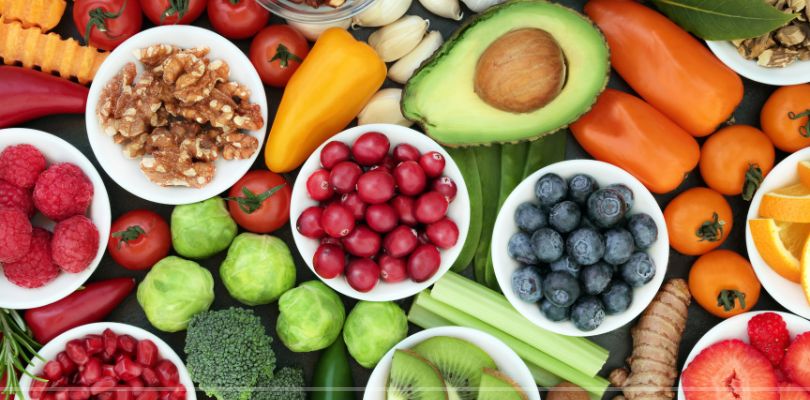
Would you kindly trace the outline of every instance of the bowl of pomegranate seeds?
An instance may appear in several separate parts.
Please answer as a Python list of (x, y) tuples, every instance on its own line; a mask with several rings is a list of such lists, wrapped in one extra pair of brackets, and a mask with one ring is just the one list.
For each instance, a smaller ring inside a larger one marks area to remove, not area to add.
[(64, 399), (87, 400), (91, 398), (102, 400), (196, 400), (196, 395), (191, 378), (182, 360), (164, 341), (143, 329), (127, 324), (104, 322), (80, 326), (63, 333), (44, 346), (39, 352), (43, 359), (35, 358), (25, 371), (43, 380), (34, 380), (27, 374), (20, 378), (20, 387), (28, 400), (43, 400)]
[(309, 267), (330, 287), (351, 298), (373, 301), (390, 301), (412, 296), (431, 285), (449, 269), (458, 257), (467, 235), (470, 209), (468, 192), (460, 170), (444, 149), (430, 138), (412, 129), (390, 124), (372, 124), (352, 128), (335, 135), (319, 147), (303, 165), (293, 188), (290, 215), (296, 226), (292, 233), (297, 247)]

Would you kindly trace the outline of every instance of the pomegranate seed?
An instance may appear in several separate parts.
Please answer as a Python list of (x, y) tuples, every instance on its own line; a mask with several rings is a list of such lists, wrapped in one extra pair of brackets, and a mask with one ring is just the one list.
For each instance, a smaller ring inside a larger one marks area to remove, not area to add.
[(394, 283), (402, 281), (408, 277), (407, 273), (406, 262), (402, 259), (393, 257), (389, 255), (382, 255), (379, 259), (379, 266), (381, 271), (380, 275), (383, 281), (390, 283)]
[(134, 353), (138, 341), (129, 335), (122, 335), (118, 337), (118, 345), (123, 352), (130, 353)]
[(417, 235), (415, 230), (407, 226), (400, 225), (385, 236), (383, 243), (383, 247), (389, 255), (396, 258), (400, 258), (408, 255), (417, 247)]
[(439, 221), (441, 219), (446, 215), (448, 207), (448, 203), (444, 196), (435, 191), (431, 191), (424, 194), (417, 199), (415, 203), (414, 215), (415, 215), (417, 221), (424, 224), (428, 224)]
[(144, 366), (150, 367), (154, 365), (157, 361), (158, 357), (158, 350), (156, 345), (150, 340), (139, 340), (137, 347), (137, 362)]
[(57, 360), (47, 362), (43, 368), (43, 372), (46, 378), (50, 380), (57, 380), (63, 376), (63, 370), (61, 365)]
[(98, 394), (95, 398), (95, 400), (113, 400), (114, 394), (113, 392), (109, 391), (107, 392), (103, 392)]
[(341, 197), (341, 204), (347, 207), (352, 213), (356, 221), (363, 219), (367, 204), (362, 201), (359, 196), (355, 191), (351, 193), (343, 194)]
[(444, 218), (434, 223), (429, 224), (425, 230), (425, 232), (431, 243), (442, 249), (448, 249), (452, 247), (458, 242), (459, 232), (457, 225), (453, 221), (448, 218)]
[(176, 385), (172, 391), (171, 392), (171, 398), (175, 400), (183, 400), (186, 398), (187, 392), (185, 386), (181, 385)]
[(81, 373), (81, 379), (84, 384), (88, 386), (93, 384), (99, 380), (102, 376), (102, 363), (100, 359), (93, 357), (91, 357), (84, 366), (83, 370)]
[(441, 257), (439, 251), (434, 245), (421, 245), (412, 252), (407, 263), (408, 274), (415, 282), (423, 282), (429, 279), (438, 271), (441, 261)]
[(131, 392), (136, 396), (140, 394), (142, 390), (145, 386), (144, 382), (140, 379), (138, 378), (134, 378), (136, 379), (126, 380), (125, 382), (128, 387), (132, 388)]
[(400, 222), (410, 226), (414, 226), (418, 223), (414, 214), (415, 208), (415, 200), (410, 197), (400, 195), (391, 200), (390, 204), (394, 207), (398, 215)]
[(359, 257), (371, 257), (375, 255), (379, 252), (381, 244), (381, 239), (379, 235), (367, 227), (365, 226), (357, 226), (351, 233), (342, 239), (344, 247), (349, 254)]
[(81, 340), (75, 339), (68, 342), (65, 350), (70, 360), (79, 365), (83, 365), (88, 362), (89, 357), (85, 348)]
[(147, 368), (143, 368), (141, 377), (146, 386), (153, 387), (160, 385), (160, 382), (155, 371), (151, 368), (145, 367)]
[(59, 390), (61, 391), (56, 391), (54, 394), (54, 400), (69, 400), (69, 396), (68, 391), (64, 390)]
[(91, 395), (97, 395), (101, 393), (107, 392), (116, 386), (116, 382), (115, 378), (109, 377), (103, 377), (92, 385), (90, 389)]
[(36, 400), (42, 397), (43, 393), (46, 389), (48, 384), (47, 379), (43, 376), (39, 376), (40, 379), (44, 379), (44, 381), (35, 379), (31, 381), (31, 385), (29, 391), (29, 395), (32, 400)]
[(334, 167), (337, 163), (348, 160), (350, 156), (350, 150), (349, 146), (342, 142), (338, 141), (333, 141), (326, 144), (321, 151), (320, 156), (321, 165), (325, 168), (330, 169)]
[(418, 149), (409, 144), (403, 143), (396, 146), (393, 151), (393, 155), (396, 160), (400, 162), (409, 161), (418, 161), (421, 155)]
[(448, 203), (452, 202), (455, 198), (457, 193), (457, 187), (454, 181), (448, 177), (444, 176), (438, 178), (433, 181), (431, 186), (432, 190), (436, 191), (443, 195), (447, 199)]
[(68, 381), (67, 377), (64, 376), (56, 380), (52, 380), (48, 381), (48, 388), (49, 388), (51, 392), (53, 392), (58, 389), (67, 386), (69, 382)]
[(334, 278), (343, 273), (345, 266), (345, 254), (341, 247), (333, 244), (321, 244), (316, 251), (313, 257), (313, 266), (316, 273), (323, 278), (328, 279)]
[(373, 260), (366, 258), (351, 260), (347, 266), (346, 277), (347, 281), (351, 287), (360, 292), (367, 292), (373, 289), (376, 285), (379, 279), (380, 273), (380, 268)]
[(326, 233), (330, 236), (340, 238), (347, 236), (355, 227), (355, 220), (351, 211), (346, 207), (341, 204), (332, 203), (323, 210), (320, 223)]
[(118, 374), (115, 371), (115, 365), (113, 364), (106, 364), (102, 365), (102, 376), (107, 376), (115, 378), (118, 378)]
[(163, 387), (171, 387), (175, 385), (179, 382), (179, 375), (177, 367), (170, 361), (166, 360), (161, 360), (158, 364), (155, 371), (156, 371), (158, 378), (160, 382)]
[(443, 156), (439, 153), (435, 151), (431, 151), (426, 153), (421, 156), (419, 160), (419, 164), (423, 169), (427, 176), (433, 178), (441, 176), (445, 166), (445, 160)]
[(323, 201), (327, 200), (333, 196), (334, 190), (329, 181), (330, 173), (324, 169), (318, 169), (309, 176), (306, 183), (307, 191), (310, 197), (311, 198), (317, 201)]
[(343, 161), (334, 166), (330, 173), (330, 183), (338, 193), (349, 193), (354, 191), (358, 180), (363, 173), (363, 172), (359, 165), (350, 161)]
[(398, 222), (398, 216), (396, 210), (391, 205), (383, 203), (384, 204), (375, 204), (368, 207), (365, 214), (365, 220), (368, 226), (375, 231), (381, 233), (387, 233), (397, 226)]
[(104, 345), (104, 355), (110, 358), (114, 357), (116, 355), (118, 347), (118, 338), (116, 334), (109, 328), (104, 330), (102, 334)]
[(143, 371), (144, 366), (128, 358), (122, 358), (115, 363), (114, 369), (115, 373), (123, 380), (131, 380), (140, 377)]
[(84, 340), (86, 349), (88, 354), (93, 355), (103, 352), (104, 348), (104, 341), (102, 335), (87, 335)]
[(69, 396), (70, 400), (86, 400), (90, 398), (91, 392), (89, 388), (81, 386), (71, 388), (69, 392)]
[(384, 134), (377, 132), (367, 132), (359, 137), (352, 146), (351, 151), (353, 157), (360, 165), (369, 166), (376, 164), (382, 161), (389, 152), (390, 144), (389, 140)]
[(119, 387), (119, 389), (115, 391), (114, 399), (117, 400), (134, 400), (135, 396), (133, 392), (129, 390), (126, 390), (126, 388)]
[(77, 367), (75, 363), (69, 358), (66, 352), (63, 351), (57, 354), (56, 359), (60, 364), (62, 368), (63, 373), (67, 375), (71, 374), (76, 371)]
[(136, 400), (158, 400), (158, 396), (159, 396), (158, 392), (150, 390), (145, 390), (147, 391), (144, 391), (136, 397)]
[(394, 196), (394, 190), (395, 184), (394, 179), (391, 174), (382, 170), (375, 170), (364, 173), (357, 182), (357, 193), (364, 202), (372, 204), (377, 204), (386, 202)]
[(300, 215), (296, 223), (296, 230), (304, 236), (315, 239), (322, 237), (325, 233), (321, 225), (321, 220), (323, 209), (315, 205), (304, 210)]
[(423, 192), (427, 183), (425, 173), (421, 166), (415, 161), (404, 161), (395, 167), (393, 175), (398, 189), (400, 193), (410, 196), (414, 196)]

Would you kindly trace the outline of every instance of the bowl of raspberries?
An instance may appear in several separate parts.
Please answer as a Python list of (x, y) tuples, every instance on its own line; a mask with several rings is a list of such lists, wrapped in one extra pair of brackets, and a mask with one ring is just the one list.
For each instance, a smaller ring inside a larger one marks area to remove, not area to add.
[(111, 214), (108, 196), (101, 178), (89, 160), (70, 144), (54, 135), (32, 129), (13, 128), (0, 131), (0, 307), (16, 309), (34, 308), (55, 302), (75, 291), (91, 276), (103, 256), (109, 234)]
[(637, 179), (618, 167), (595, 160), (569, 160), (550, 165), (535, 172), (518, 185), (504, 203), (497, 217), (493, 231), (492, 252), (495, 274), (502, 291), (513, 306), (524, 316), (544, 329), (569, 336), (591, 336), (610, 332), (628, 323), (642, 312), (653, 299), (664, 279), (669, 255), (669, 241), (662, 212), (653, 196)]

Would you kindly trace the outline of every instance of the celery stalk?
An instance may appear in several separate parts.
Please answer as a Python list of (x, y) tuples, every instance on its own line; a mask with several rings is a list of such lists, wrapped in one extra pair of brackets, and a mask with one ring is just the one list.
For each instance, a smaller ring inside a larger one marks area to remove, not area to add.
[(545, 370), (531, 363), (527, 362), (526, 361), (526, 365), (536, 382), (538, 386), (547, 388), (555, 386), (563, 381), (560, 378)]

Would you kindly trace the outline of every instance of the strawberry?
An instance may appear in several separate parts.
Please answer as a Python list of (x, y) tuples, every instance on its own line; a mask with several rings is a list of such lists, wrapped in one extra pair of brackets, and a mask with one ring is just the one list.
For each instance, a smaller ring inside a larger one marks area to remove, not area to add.
[(739, 340), (725, 340), (717, 343), (705, 349), (691, 362), (682, 375), (682, 382), (686, 400), (733, 400), (737, 399), (756, 400), (779, 400), (779, 394), (777, 390), (777, 379), (772, 366), (768, 359), (755, 349)]
[(810, 387), (810, 358), (810, 332), (806, 332), (796, 337), (793, 342), (788, 348), (781, 365), (783, 370), (789, 379), (803, 387)]
[(779, 384), (780, 392), (780, 400), (810, 400), (810, 393), (806, 392), (803, 388), (793, 383), (788, 382), (784, 382)]
[(775, 367), (779, 365), (790, 342), (790, 334), (782, 317), (775, 313), (767, 312), (755, 316), (749, 320), (748, 327), (748, 334), (751, 345), (765, 355)]

